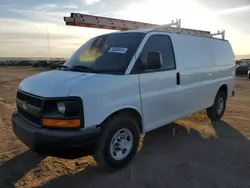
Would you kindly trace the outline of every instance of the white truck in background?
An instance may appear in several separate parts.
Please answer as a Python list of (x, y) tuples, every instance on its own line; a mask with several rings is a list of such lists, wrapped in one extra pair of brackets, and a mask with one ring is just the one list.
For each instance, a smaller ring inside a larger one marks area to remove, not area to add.
[[(65, 18), (66, 24), (80, 26), (127, 30), (103, 35), (92, 38), (80, 47), (65, 64), (56, 70), (45, 72), (26, 78), (20, 83), (17, 95), (17, 110), (12, 115), (13, 130), (17, 137), (32, 150), (47, 153), (51, 150), (69, 152), (74, 148), (95, 143), (94, 158), (101, 167), (114, 170), (126, 166), (136, 155), (139, 143), (140, 134), (147, 132), (199, 111), (206, 109), (209, 118), (213, 121), (220, 120), (224, 113), (227, 100), (234, 95), (235, 73), (234, 54), (230, 44), (224, 37), (224, 32), (217, 34), (222, 34), (222, 39), (215, 38), (208, 32), (180, 28), (180, 22), (161, 26), (86, 15), (72, 14), (71, 18)], [(153, 29), (135, 29), (143, 26), (149, 26)]]

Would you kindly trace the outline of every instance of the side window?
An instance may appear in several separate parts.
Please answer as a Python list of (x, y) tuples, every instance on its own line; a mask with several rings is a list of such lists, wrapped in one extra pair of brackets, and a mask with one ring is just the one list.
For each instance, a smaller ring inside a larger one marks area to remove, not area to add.
[(162, 65), (160, 69), (165, 70), (175, 69), (175, 61), (173, 49), (171, 40), (169, 36), (165, 35), (154, 35), (150, 37), (149, 37), (139, 57), (137, 62), (136, 63), (138, 67), (139, 65), (137, 64), (145, 64), (147, 63), (147, 59), (148, 53), (153, 52), (159, 52), (161, 56), (162, 61)]

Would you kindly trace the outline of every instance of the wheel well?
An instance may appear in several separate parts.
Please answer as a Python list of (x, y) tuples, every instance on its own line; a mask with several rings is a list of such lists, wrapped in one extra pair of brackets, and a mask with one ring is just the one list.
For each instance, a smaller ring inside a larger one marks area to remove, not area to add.
[(225, 93), (228, 97), (228, 88), (226, 84), (224, 84), (220, 87), (219, 91), (221, 91), (225, 92)]
[(125, 108), (127, 109), (122, 109), (115, 112), (105, 119), (104, 122), (108, 119), (121, 114), (126, 114), (134, 118), (137, 122), (139, 126), (140, 132), (143, 133), (143, 131), (142, 118), (140, 114), (137, 110), (130, 108)]

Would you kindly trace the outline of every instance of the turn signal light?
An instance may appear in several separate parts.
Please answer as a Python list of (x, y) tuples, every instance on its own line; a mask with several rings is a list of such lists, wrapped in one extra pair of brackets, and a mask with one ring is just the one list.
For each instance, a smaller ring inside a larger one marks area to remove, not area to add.
[(81, 122), (80, 119), (63, 120), (56, 119), (42, 119), (42, 125), (50, 127), (56, 127), (67, 128), (71, 128), (80, 127)]

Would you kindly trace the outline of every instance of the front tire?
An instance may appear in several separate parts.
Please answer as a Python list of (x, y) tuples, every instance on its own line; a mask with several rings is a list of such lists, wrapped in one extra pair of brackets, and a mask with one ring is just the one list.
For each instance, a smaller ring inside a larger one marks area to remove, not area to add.
[(117, 170), (123, 168), (131, 162), (135, 156), (137, 152), (139, 144), (140, 136), (139, 126), (137, 121), (128, 115), (122, 114), (113, 117), (106, 121), (102, 126), (103, 131), (98, 143), (94, 158), (101, 168), (111, 171)]
[(211, 106), (211, 107), (207, 109), (207, 114), (210, 120), (213, 121), (217, 121), (221, 119), (224, 114), (226, 108), (226, 104), (227, 96), (224, 91), (219, 91), (216, 96), (213, 106)]

